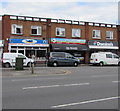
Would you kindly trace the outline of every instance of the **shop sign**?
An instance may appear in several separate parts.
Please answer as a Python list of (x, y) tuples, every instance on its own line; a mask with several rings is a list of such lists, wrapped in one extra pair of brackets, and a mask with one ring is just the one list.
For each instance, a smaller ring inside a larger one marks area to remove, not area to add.
[(66, 50), (78, 50), (78, 47), (70, 47), (66, 46)]
[(109, 42), (100, 43), (102, 42), (96, 41), (93, 43), (95, 46), (113, 46), (113, 43), (111, 42), (107, 43)]
[(87, 46), (85, 45), (71, 44), (61, 44), (63, 45), (59, 44), (51, 44), (52, 50), (66, 51), (67, 50), (80, 51), (85, 51), (89, 50)]
[(29, 46), (32, 45), (39, 46), (43, 46), (48, 45), (48, 40), (42, 40), (28, 39), (9, 39), (9, 43), (12, 45), (22, 45), (27, 46), (25, 45)]
[(114, 41), (108, 41), (96, 40), (92, 40), (88, 42), (89, 48), (116, 48), (114, 49), (118, 48), (118, 42)]
[(29, 44), (48, 44), (48, 40), (40, 40), (28, 39), (8, 39), (10, 40), (9, 43), (16, 43)]
[(80, 39), (69, 39), (55, 38), (51, 38), (51, 43), (54, 44), (84, 44), (82, 45), (86, 44), (86, 40)]

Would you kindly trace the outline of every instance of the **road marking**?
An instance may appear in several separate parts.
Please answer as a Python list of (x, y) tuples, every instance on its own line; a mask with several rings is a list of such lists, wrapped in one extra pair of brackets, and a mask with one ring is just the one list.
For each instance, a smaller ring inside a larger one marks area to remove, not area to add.
[(59, 77), (52, 77), (40, 78), (30, 78), (26, 79), (28, 78), (24, 79), (13, 79), (10, 81), (14, 82), (25, 81), (34, 81), (35, 79), (35, 81), (39, 80), (43, 80), (54, 79), (64, 79), (68, 78), (64, 76), (63, 78), (63, 76), (61, 77), (57, 78)]
[(119, 83), (120, 81), (111, 81), (114, 83)]
[(59, 105), (53, 106), (50, 108), (58, 108), (70, 106), (79, 105), (91, 103), (104, 101), (116, 99), (120, 98), (120, 96), (116, 97), (113, 97), (100, 99), (92, 100), (80, 102), (72, 103)]
[(40, 86), (28, 87), (24, 87), (22, 88), (23, 90), (30, 89), (43, 88), (49, 88), (62, 87), (75, 86), (85, 85), (89, 85), (91, 83), (78, 83), (74, 84), (68, 84), (60, 85), (56, 85), (44, 86)]
[(94, 75), (91, 77), (104, 77), (115, 76), (119, 76), (117, 75)]

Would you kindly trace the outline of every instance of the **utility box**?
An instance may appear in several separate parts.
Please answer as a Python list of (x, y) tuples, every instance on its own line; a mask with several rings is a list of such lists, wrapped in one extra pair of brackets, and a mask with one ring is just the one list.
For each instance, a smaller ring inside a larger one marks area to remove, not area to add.
[(20, 57), (16, 57), (16, 61), (15, 68), (17, 70), (23, 70), (23, 61), (25, 58)]

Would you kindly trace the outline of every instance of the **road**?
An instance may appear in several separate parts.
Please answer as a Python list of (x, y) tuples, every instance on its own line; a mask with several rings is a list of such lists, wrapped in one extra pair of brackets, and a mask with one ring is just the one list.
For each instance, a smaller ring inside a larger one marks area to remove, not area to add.
[(79, 67), (45, 67), (47, 71), (56, 69), (64, 71), (66, 73), (61, 74), (39, 75), (33, 76), (35, 75), (21, 76), (4, 76), (2, 79), (2, 87), (3, 85), (2, 92), (2, 108), (5, 109), (118, 109), (118, 83), (120, 82), (118, 79), (118, 73), (119, 71), (117, 66), (107, 66), (103, 67), (91, 66), (83, 66)]

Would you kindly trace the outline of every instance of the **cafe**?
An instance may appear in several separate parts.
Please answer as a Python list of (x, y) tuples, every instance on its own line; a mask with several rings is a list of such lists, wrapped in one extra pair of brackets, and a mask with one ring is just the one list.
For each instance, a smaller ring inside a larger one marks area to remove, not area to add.
[(8, 50), (10, 51), (8, 52), (21, 53), (25, 55), (30, 58), (31, 58), (33, 54), (35, 57), (35, 59), (45, 59), (48, 48), (49, 47), (48, 40), (43, 40), (29, 39), (9, 39)]

